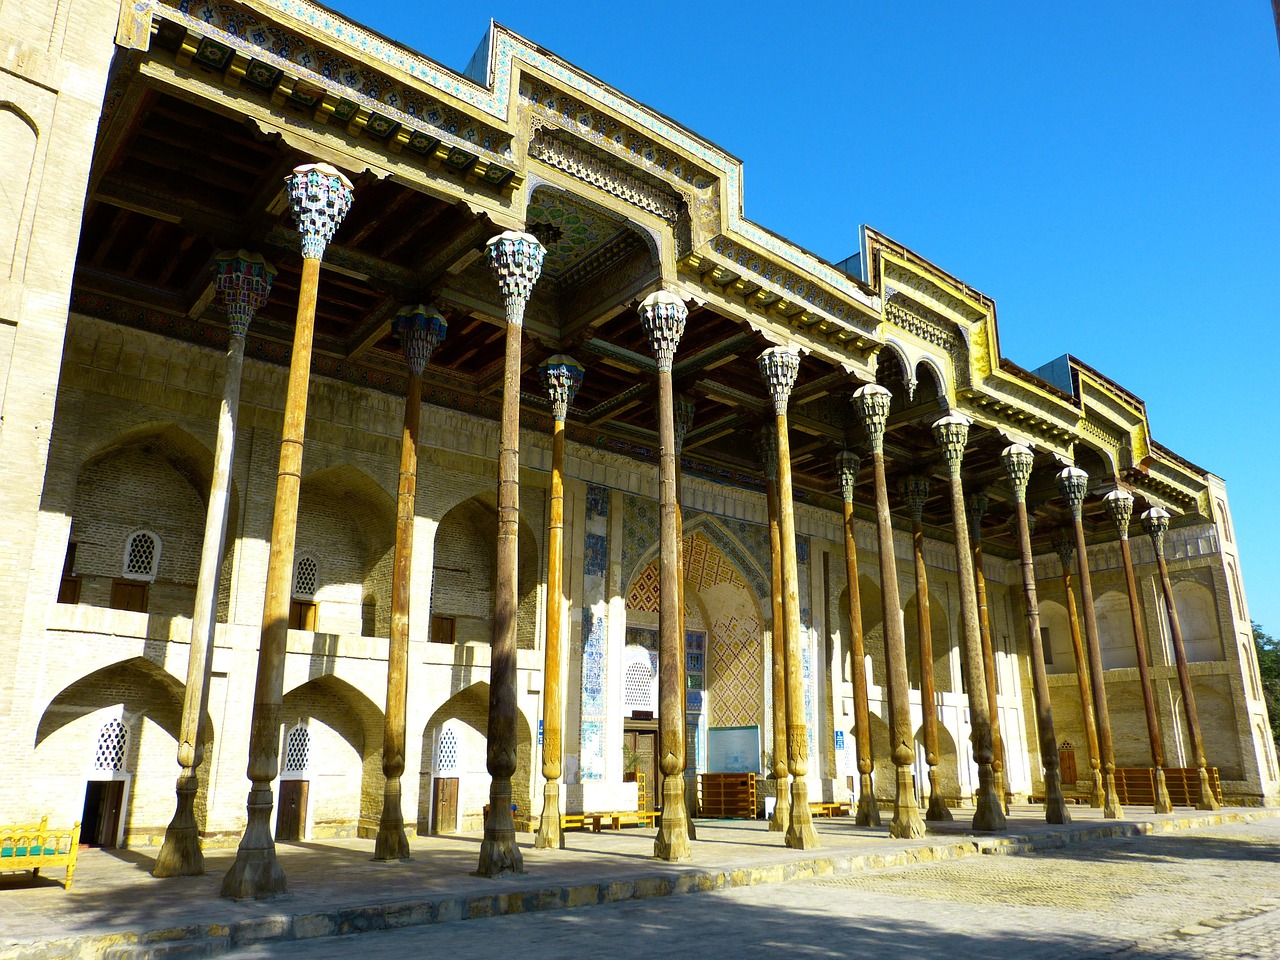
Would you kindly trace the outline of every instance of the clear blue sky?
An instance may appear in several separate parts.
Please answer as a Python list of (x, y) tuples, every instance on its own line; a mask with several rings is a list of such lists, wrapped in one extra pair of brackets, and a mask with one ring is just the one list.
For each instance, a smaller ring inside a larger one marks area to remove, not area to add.
[(746, 215), (832, 261), (857, 252), (859, 223), (874, 226), (996, 299), (1003, 354), (1028, 369), (1069, 351), (1145, 399), (1156, 439), (1227, 481), (1252, 617), (1280, 635), (1280, 514), (1277, 409), (1280, 351), (1280, 60), (1270, 5), (1263, 0), (1098, 3), (934, 2), (804, 4), (520, 3), (449, 5), (340, 0), (337, 9), (456, 70), (464, 68), (492, 18), (717, 143), (744, 161)]

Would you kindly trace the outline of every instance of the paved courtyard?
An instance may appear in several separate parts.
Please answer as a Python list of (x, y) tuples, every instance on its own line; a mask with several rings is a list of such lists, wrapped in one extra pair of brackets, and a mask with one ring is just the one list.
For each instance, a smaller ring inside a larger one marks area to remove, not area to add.
[(295, 943), (265, 943), (231, 954), (243, 958), (343, 958), (355, 951), (372, 958), (420, 955), (521, 957), (529, 960), (569, 956), (618, 958), (763, 956), (913, 958), (920, 960), (960, 960), (971, 957), (1036, 960), (1280, 958), (1280, 820), (1272, 819), (1174, 834), (1097, 841), (1060, 850), (1024, 855), (993, 855), (866, 871), (850, 876), (754, 886), (702, 894), (606, 904), (589, 909), (495, 917), (480, 923), (457, 923)]

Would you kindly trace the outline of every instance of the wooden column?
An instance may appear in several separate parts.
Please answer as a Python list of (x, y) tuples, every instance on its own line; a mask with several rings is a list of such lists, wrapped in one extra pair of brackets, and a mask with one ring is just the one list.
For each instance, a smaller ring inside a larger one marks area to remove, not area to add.
[(1134, 573), (1129, 538), (1129, 527), (1134, 501), (1132, 494), (1120, 487), (1104, 496), (1104, 503), (1116, 527), (1119, 536), (1134, 637), (1138, 670), (1152, 760), (1152, 774), (1154, 786), (1154, 813), (1168, 813), (1173, 810), (1165, 779), (1163, 750), (1150, 674), (1144, 618)]
[(1100, 643), (1088, 564), (1082, 510), (1088, 487), (1088, 473), (1077, 467), (1067, 467), (1058, 474), (1059, 486), (1071, 510), (1076, 544), (1076, 557), (1084, 619), (1086, 650), (1089, 659), (1092, 691), (1103, 780), (1103, 815), (1108, 818), (1123, 819), (1124, 813), (1117, 794), (1115, 782), (1115, 759), (1100, 648)]
[(1164, 554), (1164, 537), (1171, 518), (1166, 510), (1157, 506), (1146, 511), (1142, 516), (1143, 524), (1152, 541), (1161, 581), (1162, 590), (1186, 718), (1192, 755), (1198, 769), (1200, 788), (1200, 798), (1196, 809), (1215, 810), (1220, 806), (1209, 781), (1198, 713), (1173, 591)]
[(401, 449), (393, 571), (391, 613), (383, 751), (384, 797), (373, 857), (375, 861), (410, 860), (410, 849), (404, 825), (400, 784), (405, 767), (406, 731), (406, 707), (408, 686), (410, 594), (416, 493), (418, 432), (422, 413), (422, 378), (427, 361), (446, 334), (448, 324), (435, 309), (420, 304), (401, 308), (392, 324), (406, 358), (408, 372)]
[(779, 515), (782, 568), (782, 593), (786, 634), (785, 653), (787, 744), (788, 769), (791, 776), (790, 819), (785, 838), (786, 846), (797, 849), (814, 849), (819, 846), (809, 806), (806, 775), (808, 768), (808, 733), (804, 705), (804, 683), (802, 671), (801, 629), (798, 594), (798, 572), (787, 409), (790, 393), (798, 374), (800, 359), (797, 348), (787, 345), (767, 349), (759, 357), (760, 370), (774, 406), (777, 447)]
[(570, 357), (556, 354), (539, 366), (539, 373), (550, 398), (553, 422), (547, 578), (546, 629), (543, 677), (543, 741), (542, 772), (545, 779), (543, 807), (535, 840), (537, 849), (562, 849), (564, 845), (559, 797), (559, 780), (562, 774), (563, 752), (562, 732), (564, 701), (562, 681), (564, 666), (563, 634), (568, 604), (563, 585), (563, 545), (564, 513), (563, 473), (567, 412), (584, 377), (584, 368)]
[(683, 649), (687, 639), (685, 627), (685, 588), (683, 542), (683, 496), (681, 456), (684, 438), (692, 425), (695, 408), (694, 400), (686, 394), (676, 394), (673, 399), (673, 421), (675, 452), (675, 485), (677, 541), (681, 546), (678, 552), (679, 566), (679, 631), (682, 647), (680, 670), (681, 710), (685, 744), (683, 773), (688, 835), (690, 840), (697, 840), (696, 824), (694, 818), (697, 808), (696, 771), (694, 777), (689, 777), (689, 768), (697, 763), (690, 760), (688, 739), (689, 729), (687, 667), (687, 654)]
[(891, 398), (890, 390), (877, 384), (869, 384), (858, 389), (853, 395), (854, 405), (868, 436), (872, 454), (876, 504), (878, 547), (889, 706), (890, 754), (896, 770), (896, 783), (894, 815), (889, 828), (890, 836), (898, 838), (917, 838), (924, 835), (925, 829), (917, 803), (912, 764), (915, 757), (913, 727), (911, 721), (904, 632), (897, 576), (895, 548), (885, 473), (883, 445)]
[(851, 676), (854, 694), (856, 756), (859, 775), (856, 822), (860, 826), (881, 826), (881, 821), (878, 804), (874, 793), (873, 776), (874, 757), (872, 748), (867, 690), (864, 638), (861, 610), (857, 552), (853, 512), (853, 497), (861, 461), (853, 451), (843, 450), (838, 454), (837, 465), (843, 501), (843, 525), (848, 593), (848, 612), (850, 627)]
[(1034, 453), (1027, 447), (1015, 443), (1002, 451), (1002, 460), (1013, 487), (1023, 581), (1025, 610), (1041, 757), (1044, 772), (1045, 798), (1044, 806), (1046, 822), (1054, 824), (1067, 824), (1070, 819), (1062, 789), (1060, 768), (1047, 674), (1042, 644), (1030, 526), (1026, 502), (1026, 491), (1034, 463)]
[(309, 375), (320, 265), (326, 246), (353, 202), (351, 181), (326, 163), (297, 167), (288, 179), (290, 204), (300, 234), (303, 263), (292, 355), (288, 380), (266, 583), (266, 591), (252, 715), (247, 775), (252, 784), (247, 803), (247, 824), (233, 865), (223, 879), (221, 896), (238, 899), (267, 899), (286, 892), (286, 878), (276, 856), (271, 820), (273, 804), (272, 783), (278, 772), (282, 695)]
[(1053, 533), (1052, 544), (1060, 559), (1070, 633), (1076, 667), (1077, 683), (1080, 699), (1091, 773), (1090, 805), (1095, 808), (1102, 808), (1104, 795), (1100, 754), (1096, 724), (1093, 707), (1092, 687), (1089, 664), (1084, 649), (1073, 587), (1071, 570), (1074, 565), (1075, 546), (1073, 533), (1065, 528), (1060, 528)]
[(523, 857), (517, 845), (511, 808), (512, 779), (517, 767), (516, 704), (519, 505), (519, 413), (523, 315), (541, 271), (545, 250), (536, 238), (529, 234), (507, 231), (489, 240), (486, 249), (489, 263), (503, 296), (507, 323), (505, 344), (498, 472), (498, 529), (496, 547), (496, 582), (491, 657), (487, 742), (487, 768), (491, 777), (489, 809), (479, 856), (477, 875), (488, 877), (523, 872)]
[(994, 756), (993, 737), (983, 662), (973, 558), (969, 541), (961, 474), (961, 464), (971, 421), (963, 415), (954, 413), (937, 420), (933, 426), (935, 438), (942, 451), (948, 466), (962, 613), (962, 650), (972, 730), (973, 755), (979, 769), (979, 784), (975, 799), (974, 830), (1004, 831), (1007, 825), (1003, 807), (995, 791), (993, 764)]
[(683, 779), (684, 757), (684, 711), (685, 691), (680, 687), (684, 673), (684, 638), (681, 633), (681, 555), (676, 500), (676, 466), (672, 364), (688, 316), (684, 302), (668, 291), (658, 291), (645, 299), (638, 310), (657, 360), (659, 395), (658, 421), (659, 449), (659, 764), (664, 778), (662, 816), (655, 840), (654, 857), (669, 861), (690, 859), (691, 855)]
[(154, 877), (201, 875), (205, 872), (194, 807), (198, 785), (197, 769), (203, 760), (203, 741), (208, 732), (203, 723), (208, 707), (210, 674), (214, 643), (219, 575), (225, 543), (230, 499), (230, 474), (233, 461), (244, 356), (245, 336), (254, 314), (267, 301), (276, 269), (260, 256), (242, 250), (215, 255), (216, 289), (227, 314), (230, 334), (224, 372), (224, 386), (215, 447), (214, 462), (193, 614), (188, 666), (177, 757), (181, 770), (176, 784), (177, 806), (152, 870)]
[(773, 728), (771, 772), (774, 780), (775, 804), (768, 826), (771, 832), (786, 832), (790, 823), (790, 792), (787, 756), (786, 628), (782, 591), (782, 569), (781, 542), (777, 480), (778, 472), (778, 450), (773, 426), (762, 428), (757, 440), (765, 477), (771, 556), (771, 640), (772, 724)]
[(1004, 746), (1000, 726), (997, 696), (998, 686), (994, 648), (988, 606), (981, 540), (982, 536), (981, 526), (989, 501), (985, 493), (977, 492), (970, 495), (968, 502), (968, 516), (978, 608), (978, 620), (989, 714), (991, 719), (993, 746), (993, 791), (1007, 814), (1008, 796), (1004, 775)]
[(939, 776), (937, 765), (939, 761), (937, 709), (934, 673), (928, 579), (923, 553), (922, 512), (930, 490), (927, 476), (917, 475), (908, 478), (902, 485), (902, 494), (911, 511), (916, 591), (916, 609), (921, 679), (920, 687), (921, 693), (923, 728), (930, 793), (929, 802), (925, 817), (926, 821), (951, 822), (953, 817), (939, 788)]

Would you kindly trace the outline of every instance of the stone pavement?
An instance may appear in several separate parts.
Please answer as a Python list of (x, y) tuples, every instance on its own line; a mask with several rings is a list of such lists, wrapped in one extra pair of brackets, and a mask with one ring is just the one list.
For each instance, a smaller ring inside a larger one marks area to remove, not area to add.
[[(700, 821), (692, 862), (669, 865), (652, 859), (652, 830), (567, 834), (568, 850), (549, 852), (523, 846), (526, 874), (492, 879), (471, 876), (478, 858), (479, 836), (416, 838), (409, 863), (372, 863), (372, 839), (280, 844), (280, 859), (290, 884), (288, 895), (265, 902), (231, 902), (217, 897), (221, 879), (235, 851), (209, 851), (206, 876), (157, 880), (148, 873), (155, 850), (83, 852), (73, 888), (65, 892), (54, 876), (33, 881), (28, 875), (0, 876), (0, 958), (128, 958), (211, 955), (250, 945), (581, 906), (636, 901), (672, 893), (720, 890), (812, 878), (857, 885), (863, 871), (877, 870), (876, 888), (893, 869), (923, 864), (901, 872), (911, 877), (923, 870), (952, 869), (960, 879), (1006, 858), (972, 857), (978, 853), (1014, 853), (1071, 849), (1104, 838), (1142, 837), (1276, 816), (1277, 810), (1231, 809), (1210, 815), (1187, 811), (1161, 816), (1131, 809), (1126, 821), (1102, 821), (1098, 811), (1074, 806), (1071, 826), (1044, 825), (1037, 807), (1014, 807), (1007, 835), (973, 835), (964, 818), (915, 841), (890, 840), (885, 829), (858, 828), (848, 819), (816, 821), (822, 847), (813, 851), (790, 851), (758, 821)], [(876, 893), (855, 888), (859, 899)]]

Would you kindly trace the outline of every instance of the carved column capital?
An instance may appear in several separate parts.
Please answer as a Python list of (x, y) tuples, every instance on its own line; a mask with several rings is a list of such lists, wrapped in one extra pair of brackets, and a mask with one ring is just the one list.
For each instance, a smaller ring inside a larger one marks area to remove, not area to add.
[(304, 259), (322, 259), (327, 246), (349, 210), (353, 199), (353, 186), (348, 178), (328, 163), (300, 165), (286, 179), (291, 210), (301, 239), (301, 248)]
[(1051, 546), (1059, 556), (1064, 573), (1071, 573), (1076, 546), (1074, 535), (1067, 527), (1058, 527), (1051, 533)]
[(775, 413), (778, 417), (785, 415), (790, 394), (798, 374), (800, 359), (798, 348), (790, 345), (782, 345), (766, 349), (758, 358), (759, 368), (773, 401)]
[(1031, 449), (1021, 444), (1013, 444), (1002, 450), (1001, 459), (1013, 488), (1015, 502), (1025, 502), (1027, 487), (1034, 464), (1035, 456)]
[(989, 498), (984, 490), (977, 490), (969, 495), (967, 515), (972, 545), (976, 547), (981, 546), (982, 532), (981, 524), (990, 503)]
[(919, 524), (922, 519), (924, 506), (929, 495), (930, 483), (928, 478), (923, 475), (911, 475), (900, 483), (900, 493), (908, 504), (914, 524)]
[(243, 338), (256, 312), (267, 302), (277, 270), (259, 254), (238, 250), (215, 253), (214, 260), (216, 270), (215, 289), (226, 311), (231, 337)]
[(837, 470), (844, 503), (852, 503), (858, 474), (861, 464), (861, 458), (851, 450), (841, 450), (837, 456)]
[(540, 378), (549, 395), (554, 419), (562, 422), (567, 419), (568, 408), (572, 403), (583, 380), (586, 369), (572, 357), (565, 355), (554, 355), (542, 363), (538, 369)]
[(1142, 513), (1141, 518), (1145, 530), (1151, 538), (1157, 558), (1163, 558), (1164, 552), (1164, 538), (1170, 523), (1171, 516), (1163, 507), (1155, 506)]
[(932, 428), (936, 442), (941, 449), (949, 469), (953, 476), (958, 475), (960, 470), (971, 421), (968, 417), (958, 413), (951, 413), (935, 421)]
[(675, 394), (673, 403), (675, 443), (675, 449), (678, 456), (682, 452), (684, 440), (693, 423), (696, 407), (694, 399), (686, 393), (680, 392)]
[(489, 265), (497, 280), (505, 303), (508, 323), (522, 324), (525, 307), (540, 276), (545, 256), (545, 249), (537, 238), (527, 233), (512, 231), (505, 231), (487, 241), (486, 252)]
[(1057, 477), (1059, 487), (1071, 510), (1073, 518), (1077, 521), (1081, 520), (1083, 503), (1087, 494), (1089, 476), (1083, 469), (1075, 466), (1069, 466), (1060, 471)]
[(892, 396), (891, 392), (880, 384), (866, 384), (854, 392), (851, 398), (855, 409), (868, 436), (872, 453), (883, 453), (883, 442)]
[(434, 351), (445, 338), (447, 331), (447, 320), (432, 306), (417, 304), (400, 307), (392, 323), (392, 331), (399, 339), (411, 374), (420, 376)]
[(778, 481), (777, 443), (775, 431), (771, 424), (760, 428), (756, 435), (756, 441), (757, 451), (764, 468), (764, 474), (766, 481)]
[(1116, 526), (1121, 540), (1127, 540), (1129, 536), (1129, 526), (1134, 505), (1134, 498), (1130, 492), (1121, 488), (1117, 488), (1108, 493), (1103, 499), (1105, 508)]
[(651, 347), (656, 357), (659, 371), (671, 371), (674, 356), (684, 332), (688, 313), (685, 303), (676, 295), (664, 290), (660, 290), (646, 297), (639, 307), (639, 313), (642, 324), (649, 338)]

